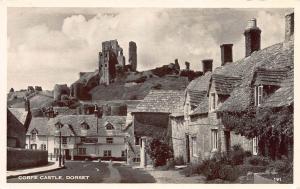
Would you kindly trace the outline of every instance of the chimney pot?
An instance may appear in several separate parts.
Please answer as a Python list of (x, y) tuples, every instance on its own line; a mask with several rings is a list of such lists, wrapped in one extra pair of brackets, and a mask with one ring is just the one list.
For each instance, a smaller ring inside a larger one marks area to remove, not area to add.
[(190, 63), (189, 62), (185, 62), (186, 68), (186, 70), (190, 70)]
[(232, 48), (233, 44), (223, 44), (220, 46), (221, 50), (221, 66), (225, 65), (228, 62), (232, 62), (233, 60)]
[(291, 13), (286, 15), (285, 18), (285, 39), (286, 41), (290, 40), (290, 39), (294, 34), (294, 12)]
[(204, 74), (209, 71), (212, 72), (212, 66), (213, 68), (212, 62), (213, 64), (213, 59), (206, 59), (202, 60), (202, 66), (203, 74)]
[(252, 18), (254, 19), (249, 20), (248, 23), (246, 30), (244, 31), (245, 39), (245, 45), (246, 57), (250, 56), (254, 51), (256, 51), (260, 50), (261, 42), (261, 31), (257, 26), (256, 19)]

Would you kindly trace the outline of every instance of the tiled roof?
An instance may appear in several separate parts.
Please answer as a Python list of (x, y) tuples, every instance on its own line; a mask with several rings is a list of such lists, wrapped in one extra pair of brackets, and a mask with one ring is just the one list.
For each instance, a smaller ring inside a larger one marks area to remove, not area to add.
[(183, 112), (184, 95), (184, 91), (178, 90), (151, 90), (147, 96), (138, 104), (136, 108), (133, 112), (148, 112), (167, 113), (172, 113)]
[(10, 112), (24, 125), (26, 121), (28, 113), (28, 111), (25, 111), (25, 108), (9, 108)]
[(199, 77), (191, 81), (187, 87), (188, 92), (189, 90), (196, 91), (208, 91), (211, 78), (212, 73), (210, 72), (206, 72), (205, 75)]
[(261, 107), (277, 107), (290, 106), (294, 101), (294, 78), (293, 69), (289, 71), (286, 78), (280, 83), (281, 86), (282, 87), (277, 90), (268, 98), (261, 104)]
[(209, 88), (212, 76), (212, 73), (210, 72), (206, 72), (205, 75), (199, 77), (190, 82), (190, 83), (187, 88), (187, 92), (190, 98), (190, 105), (193, 106), (197, 107), (193, 112), (193, 113), (197, 112), (196, 114), (201, 113), (199, 112), (203, 113), (207, 112), (208, 102), (207, 95)]
[(259, 68), (256, 70), (256, 74), (255, 85), (273, 85), (280, 86), (282, 81), (285, 79), (288, 71), (288, 69), (275, 69), (270, 70), (270, 69)]
[(212, 77), (215, 84), (215, 87), (217, 94), (222, 95), (229, 95), (235, 87), (237, 87), (241, 82), (241, 77), (239, 76), (230, 76), (215, 74), (214, 73)]
[(135, 121), (134, 126), (134, 130), (135, 136), (146, 136), (158, 138), (162, 138), (166, 136), (167, 130), (167, 128), (159, 127), (160, 126), (149, 125), (141, 123), (136, 120)]
[(209, 100), (207, 96), (205, 96), (197, 107), (198, 108), (196, 108), (189, 114), (192, 115), (196, 115), (201, 114), (208, 113), (209, 104)]
[[(266, 48), (255, 52), (251, 54), (251, 56), (247, 57), (235, 62), (227, 64), (224, 66), (217, 68), (214, 73), (227, 76), (240, 76), (242, 80), (240, 85), (233, 90), (229, 97), (222, 105), (219, 109), (219, 111), (243, 111), (249, 106), (251, 101), (253, 97), (252, 94), (253, 90), (251, 87), (255, 78), (254, 77), (256, 70), (264, 69), (267, 70), (282, 70), (286, 69), (288, 70), (292, 69), (293, 65), (294, 55), (294, 44), (292, 40), (287, 42), (279, 43)], [(281, 99), (284, 101), (287, 99)]]
[[(69, 136), (71, 135), (82, 136), (81, 131), (81, 123), (84, 122), (90, 127), (87, 131), (87, 136), (116, 136), (123, 135), (122, 129), (125, 125), (126, 120), (126, 116), (106, 116), (98, 119), (98, 135), (97, 132), (97, 118), (93, 115), (64, 115), (62, 116), (58, 116), (54, 118), (46, 119), (48, 118), (33, 118), (28, 130), (27, 134), (29, 134), (33, 129), (37, 130), (39, 135), (57, 135), (55, 125), (58, 121), (64, 125), (61, 130), (63, 136)], [(114, 127), (114, 130), (106, 130), (105, 125), (110, 122)]]

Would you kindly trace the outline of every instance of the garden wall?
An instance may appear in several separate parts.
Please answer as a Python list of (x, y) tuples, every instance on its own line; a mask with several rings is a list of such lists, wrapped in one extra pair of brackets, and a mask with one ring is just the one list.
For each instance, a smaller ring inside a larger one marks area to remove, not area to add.
[(48, 163), (48, 152), (46, 151), (39, 150), (35, 150), (16, 148), (9, 148), (8, 146), (7, 151), (7, 170), (18, 169), (26, 168), (31, 167), (35, 167), (45, 165), (49, 164)]

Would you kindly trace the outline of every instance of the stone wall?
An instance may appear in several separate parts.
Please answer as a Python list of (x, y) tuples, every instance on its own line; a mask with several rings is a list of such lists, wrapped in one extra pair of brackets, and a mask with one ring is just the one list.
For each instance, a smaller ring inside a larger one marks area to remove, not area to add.
[(45, 165), (49, 164), (48, 163), (48, 152), (46, 151), (37, 150), (33, 150), (17, 148), (7, 148), (7, 170), (19, 169), (31, 167), (35, 167)]

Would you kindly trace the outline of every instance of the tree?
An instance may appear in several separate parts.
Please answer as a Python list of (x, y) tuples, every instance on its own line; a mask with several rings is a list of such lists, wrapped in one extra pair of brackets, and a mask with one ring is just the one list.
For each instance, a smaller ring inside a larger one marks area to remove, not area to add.
[(14, 92), (14, 88), (11, 88), (9, 92)]

